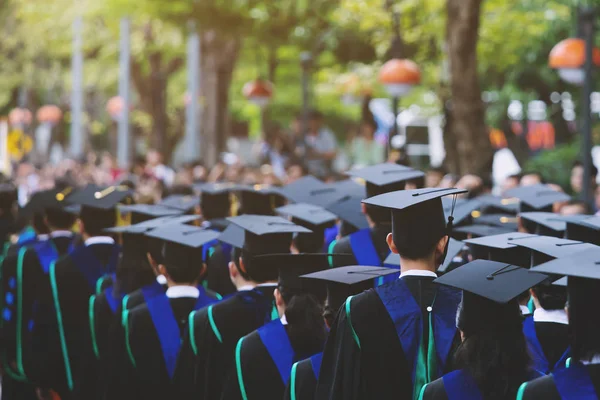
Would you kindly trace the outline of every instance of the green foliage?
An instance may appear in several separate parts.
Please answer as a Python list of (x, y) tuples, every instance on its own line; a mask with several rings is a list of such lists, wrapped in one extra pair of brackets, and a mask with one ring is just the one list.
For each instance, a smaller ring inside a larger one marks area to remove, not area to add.
[(523, 170), (525, 172), (540, 172), (546, 181), (558, 184), (566, 190), (570, 189), (570, 176), (572, 164), (579, 158), (581, 144), (577, 140), (569, 144), (559, 146), (555, 149), (546, 151), (530, 159)]

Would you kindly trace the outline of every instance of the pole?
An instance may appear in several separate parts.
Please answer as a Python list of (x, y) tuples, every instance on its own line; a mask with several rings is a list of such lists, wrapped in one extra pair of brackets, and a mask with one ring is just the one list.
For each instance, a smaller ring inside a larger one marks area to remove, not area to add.
[(130, 22), (128, 18), (122, 18), (120, 22), (120, 42), (119, 65), (119, 95), (122, 100), (123, 108), (118, 119), (117, 161), (120, 168), (124, 168), (128, 167), (130, 148), (129, 119), (130, 91), (129, 83), (130, 77)]
[(187, 92), (190, 97), (186, 107), (186, 113), (185, 148), (185, 157), (187, 161), (192, 161), (199, 158), (198, 134), (198, 103), (200, 80), (200, 45), (199, 36), (193, 23), (192, 25), (191, 32), (188, 38), (187, 49)]
[(589, 206), (593, 206), (591, 179), (591, 168), (592, 164), (591, 155), (591, 149), (592, 145), (591, 138), (592, 123), (591, 108), (591, 96), (593, 85), (593, 64), (594, 16), (592, 9), (586, 8), (580, 9), (580, 22), (585, 43), (585, 60), (584, 67), (585, 75), (583, 89), (582, 93), (583, 97), (582, 102), (582, 148), (581, 146), (583, 168), (584, 170), (582, 192), (583, 199)]
[(72, 157), (80, 157), (84, 154), (85, 140), (82, 124), (83, 104), (83, 61), (82, 42), (83, 24), (82, 17), (77, 17), (73, 24), (72, 82), (71, 105), (71, 124), (70, 147), (70, 153)]
[(309, 126), (309, 97), (309, 92), (310, 78), (309, 74), (310, 70), (310, 65), (312, 60), (312, 56), (310, 52), (302, 52), (300, 56), (301, 60), (302, 70), (303, 74), (302, 75), (302, 120), (301, 119), (302, 128), (303, 140), (308, 132)]

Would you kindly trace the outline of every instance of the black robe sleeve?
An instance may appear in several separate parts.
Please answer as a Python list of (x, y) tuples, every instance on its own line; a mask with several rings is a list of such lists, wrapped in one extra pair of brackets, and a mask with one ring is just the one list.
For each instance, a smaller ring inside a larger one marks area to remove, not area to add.
[(348, 257), (339, 257), (333, 258), (332, 262), (334, 267), (337, 267), (349, 265), (357, 265), (358, 263), (355, 258), (351, 247), (349, 237), (343, 237), (338, 240), (334, 245), (332, 253), (339, 254), (348, 254)]
[(317, 381), (313, 371), (311, 359), (299, 361), (292, 369), (292, 373), (284, 395), (284, 400), (313, 400), (315, 396)]
[(540, 399), (549, 400), (561, 400), (562, 398), (558, 392), (554, 383), (552, 375), (548, 375), (529, 382), (523, 385), (520, 390), (522, 397), (518, 400), (536, 400)]
[(425, 388), (423, 395), (419, 400), (448, 400), (448, 396), (444, 387), (443, 380), (440, 378), (428, 384)]

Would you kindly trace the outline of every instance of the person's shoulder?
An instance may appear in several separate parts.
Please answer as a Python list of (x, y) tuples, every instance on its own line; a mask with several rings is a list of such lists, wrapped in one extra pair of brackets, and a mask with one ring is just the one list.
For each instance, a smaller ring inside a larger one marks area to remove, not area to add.
[(552, 375), (547, 375), (522, 384), (518, 392), (517, 399), (522, 400), (533, 399), (557, 400), (562, 399), (556, 388), (553, 377)]
[(351, 249), (350, 238), (349, 236), (344, 236), (343, 238), (337, 239), (333, 248), (333, 252), (336, 253), (342, 253), (346, 252)]
[(422, 394), (419, 398), (419, 400), (448, 400), (448, 398), (443, 381), (443, 378), (439, 378), (431, 382), (425, 386), (422, 390)]
[(344, 309), (346, 318), (351, 319), (352, 323), (359, 323), (366, 320), (372, 320), (376, 310), (382, 306), (382, 303), (377, 293), (374, 289), (370, 289), (356, 295), (349, 297), (344, 305)]

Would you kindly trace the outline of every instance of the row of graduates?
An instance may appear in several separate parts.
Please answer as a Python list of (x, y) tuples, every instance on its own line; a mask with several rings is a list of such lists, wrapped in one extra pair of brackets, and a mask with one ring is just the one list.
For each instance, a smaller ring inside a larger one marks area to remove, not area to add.
[[(95, 269), (90, 252), (81, 260), (74, 251), (47, 267), (52, 303), (23, 307), (56, 318), (22, 318), (16, 325), (38, 339), (30, 341), (39, 345), (41, 336), (47, 345), (3, 346), (7, 362), (19, 380), (24, 376), (38, 386), (55, 390), (62, 398), (281, 398), (284, 394), (292, 398), (417, 398), (468, 398), (460, 390), (471, 389), (472, 398), (513, 398), (520, 384), (553, 368), (531, 368), (517, 297), (532, 286), (538, 310), (559, 311), (564, 304), (565, 288), (540, 284), (549, 277), (506, 265), (473, 263), (438, 278), (435, 273), (446, 257), (449, 231), (440, 198), (460, 191), (431, 189), (396, 191), (404, 179), (388, 182), (387, 166), (367, 173), (367, 199), (365, 207), (372, 228), (331, 243), (334, 252), (353, 254), (327, 257), (319, 255), (289, 256), (291, 238), (311, 237), (307, 229), (281, 218), (247, 215), (203, 229), (184, 224), (191, 217), (164, 216), (165, 208), (133, 205), (131, 213), (160, 218), (109, 230), (121, 233), (123, 248), (120, 263), (102, 231), (114, 223), (114, 205), (128, 196), (124, 190), (92, 191), (70, 201), (81, 205), (80, 217), (84, 243), (104, 269)], [(563, 365), (566, 340), (565, 325), (552, 321), (546, 330), (543, 322), (533, 324), (548, 365)], [(299, 275), (326, 268), (328, 264), (380, 264), (387, 254), (375, 232), (379, 232), (387, 248), (400, 255), (402, 276), (382, 268), (352, 267), (330, 269), (299, 279)], [(201, 260), (208, 261), (208, 287), (215, 286), (210, 277), (230, 277), (237, 292), (218, 302), (220, 296), (198, 284), (207, 276)], [(322, 316), (324, 289), (313, 281), (329, 280), (327, 307), (330, 316), (341, 305), (329, 336)], [(27, 300), (11, 282), (10, 251), (4, 265), (6, 292)], [(26, 262), (27, 251), (22, 252), (25, 270), (44, 270), (43, 262), (52, 257), (38, 257)], [(385, 284), (345, 301), (348, 294), (356, 294), (386, 276), (394, 278)], [(519, 393), (526, 396), (538, 387), (552, 391), (553, 382), (539, 385), (535, 381)], [(293, 219), (303, 218), (319, 225), (306, 205)], [(575, 366), (588, 357), (571, 347), (570, 354)], [(428, 382), (457, 367), (459, 372), (424, 386)], [(168, 289), (155, 280), (153, 270), (165, 278)], [(459, 308), (460, 293), (438, 283), (466, 290)], [(38, 303), (43, 283), (33, 285)], [(27, 366), (28, 353), (40, 369)], [(321, 367), (319, 354), (328, 336), (327, 343)], [(34, 335), (39, 326), (46, 328), (46, 335)], [(52, 244), (66, 233), (51, 235)], [(3, 310), (20, 314), (7, 303)], [(38, 355), (43, 353), (48, 361), (39, 362)], [(222, 234), (215, 232), (217, 226), (226, 227)], [(384, 194), (371, 199), (374, 190)], [(219, 266), (210, 264), (221, 256)]]

